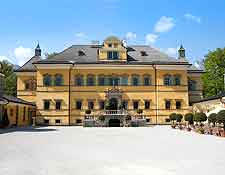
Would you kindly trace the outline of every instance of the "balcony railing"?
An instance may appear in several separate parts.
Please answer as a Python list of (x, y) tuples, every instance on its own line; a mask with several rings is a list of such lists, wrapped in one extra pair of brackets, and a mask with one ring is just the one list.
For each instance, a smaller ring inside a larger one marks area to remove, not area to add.
[(106, 115), (127, 115), (128, 114), (126, 110), (105, 110), (104, 113)]

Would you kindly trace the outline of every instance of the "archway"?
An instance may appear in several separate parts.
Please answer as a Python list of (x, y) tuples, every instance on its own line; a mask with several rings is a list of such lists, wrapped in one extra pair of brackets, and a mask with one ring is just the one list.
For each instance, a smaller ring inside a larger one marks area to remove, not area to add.
[(109, 109), (112, 110), (117, 110), (118, 108), (118, 100), (115, 98), (111, 98), (109, 101)]
[(120, 127), (120, 120), (118, 119), (110, 119), (109, 122), (109, 127)]

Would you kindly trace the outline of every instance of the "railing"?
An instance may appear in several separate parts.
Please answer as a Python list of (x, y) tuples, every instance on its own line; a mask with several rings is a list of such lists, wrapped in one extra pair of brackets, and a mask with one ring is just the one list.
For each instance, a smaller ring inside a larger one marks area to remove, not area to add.
[(106, 115), (127, 115), (128, 114), (126, 110), (105, 110), (104, 113)]

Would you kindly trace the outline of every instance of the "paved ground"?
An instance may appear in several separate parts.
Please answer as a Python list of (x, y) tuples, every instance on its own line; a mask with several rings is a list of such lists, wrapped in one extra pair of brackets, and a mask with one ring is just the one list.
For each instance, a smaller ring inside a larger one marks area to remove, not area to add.
[(71, 127), (48, 127), (36, 129), (29, 128), (16, 131), (12, 129), (10, 130), (0, 130), (0, 174), (3, 175), (113, 175), (175, 175), (188, 175), (192, 174), (201, 175), (224, 174), (225, 170), (225, 139), (212, 136), (202, 135), (177, 130), (173, 130), (165, 126), (158, 126), (149, 128), (93, 128)]

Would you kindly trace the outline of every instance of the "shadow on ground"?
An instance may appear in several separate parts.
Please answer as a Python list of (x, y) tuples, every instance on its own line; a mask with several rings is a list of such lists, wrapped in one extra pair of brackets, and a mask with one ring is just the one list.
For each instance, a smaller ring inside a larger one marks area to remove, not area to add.
[(13, 127), (15, 128), (0, 129), (0, 134), (3, 134), (15, 132), (45, 132), (56, 131), (58, 130), (53, 128), (39, 127)]

